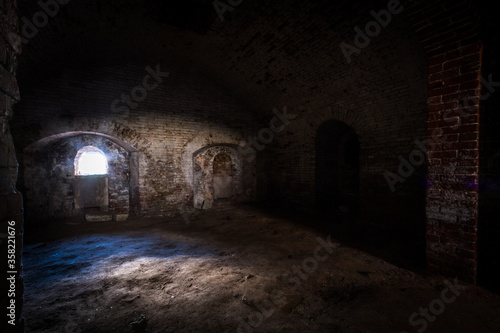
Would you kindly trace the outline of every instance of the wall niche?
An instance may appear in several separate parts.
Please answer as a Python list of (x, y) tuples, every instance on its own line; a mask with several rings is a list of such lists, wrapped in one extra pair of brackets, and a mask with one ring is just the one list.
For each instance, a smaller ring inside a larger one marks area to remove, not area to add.
[[(79, 134), (74, 135), (60, 135), (54, 138), (40, 140), (24, 150), (24, 185), (26, 201), (25, 207), (26, 215), (36, 219), (63, 218), (81, 216), (92, 210), (106, 211), (115, 216), (128, 216), (131, 204), (131, 153), (126, 149), (108, 137), (95, 134)], [(103, 174), (89, 175), (76, 174), (75, 169), (75, 160), (85, 147), (101, 151), (107, 159), (107, 173)], [(87, 192), (92, 192), (91, 187), (95, 187), (101, 194), (98, 199), (93, 200)]]
[(237, 202), (252, 200), (255, 192), (255, 168), (254, 157), (245, 159), (239, 153), (236, 145), (226, 144), (214, 145), (203, 148), (193, 153), (193, 203), (195, 208), (200, 209), (209, 209), (213, 208), (215, 204), (222, 201)]

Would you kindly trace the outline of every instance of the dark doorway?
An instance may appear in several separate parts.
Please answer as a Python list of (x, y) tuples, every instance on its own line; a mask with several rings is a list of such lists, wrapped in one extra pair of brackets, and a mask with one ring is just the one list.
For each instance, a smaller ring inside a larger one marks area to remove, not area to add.
[(360, 150), (358, 138), (354, 130), (344, 123), (337, 121), (328, 121), (320, 126), (317, 132), (316, 141), (316, 208), (319, 212), (324, 213), (353, 218), (357, 217), (359, 209), (359, 158)]

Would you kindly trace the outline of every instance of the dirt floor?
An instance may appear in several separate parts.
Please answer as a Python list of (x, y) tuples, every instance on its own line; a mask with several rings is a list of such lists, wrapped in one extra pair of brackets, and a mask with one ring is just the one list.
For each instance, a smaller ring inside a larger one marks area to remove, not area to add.
[[(87, 223), (78, 220), (58, 221), (36, 228), (27, 224), (24, 259), (25, 295), (24, 315), (28, 332), (344, 332), (409, 332), (500, 332), (500, 296), (454, 280), (413, 271), (383, 260), (384, 252), (374, 248), (362, 249), (339, 229), (328, 234), (328, 230), (306, 227), (307, 219), (279, 216), (254, 207), (222, 205), (213, 211), (196, 212), (179, 218), (140, 218), (125, 222)], [(391, 262), (399, 263), (395, 256)]]

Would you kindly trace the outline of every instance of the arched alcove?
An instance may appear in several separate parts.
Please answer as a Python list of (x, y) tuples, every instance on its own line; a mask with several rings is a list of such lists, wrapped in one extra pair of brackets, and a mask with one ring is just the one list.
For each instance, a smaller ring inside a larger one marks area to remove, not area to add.
[(28, 218), (70, 217), (81, 216), (91, 210), (107, 211), (117, 219), (121, 220), (126, 218), (131, 212), (135, 212), (138, 200), (136, 195), (138, 179), (137, 151), (131, 146), (116, 138), (103, 134), (91, 132), (67, 132), (40, 139), (24, 149), (23, 158), (23, 186), (25, 193), (25, 209)]
[(339, 121), (332, 120), (324, 123), (318, 128), (315, 145), (316, 149), (316, 164), (315, 179), (316, 183), (315, 192), (315, 199), (316, 209), (321, 212), (337, 215), (346, 215), (350, 217), (354, 217), (358, 215), (359, 199), (359, 161), (360, 147), (357, 135), (354, 130), (344, 123)]
[(209, 209), (213, 207), (214, 203), (217, 199), (226, 199), (235, 202), (246, 199), (245, 190), (248, 190), (244, 184), (249, 184), (254, 183), (254, 175), (249, 172), (250, 168), (246, 168), (243, 160), (239, 153), (236, 145), (222, 144), (203, 148), (193, 153), (193, 203), (195, 208), (202, 209)]

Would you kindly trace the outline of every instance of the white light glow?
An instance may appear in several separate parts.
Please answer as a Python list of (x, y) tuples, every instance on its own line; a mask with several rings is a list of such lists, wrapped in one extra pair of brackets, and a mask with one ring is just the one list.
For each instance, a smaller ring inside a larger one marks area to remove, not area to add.
[(106, 156), (101, 152), (96, 149), (94, 150), (85, 151), (78, 156), (75, 162), (76, 172), (77, 175), (103, 175), (108, 173), (108, 165)]

